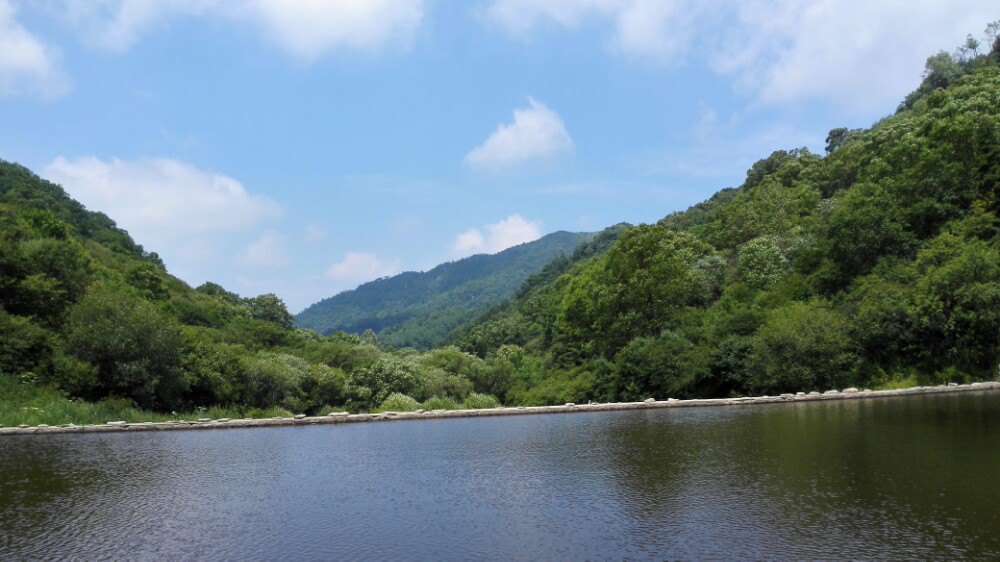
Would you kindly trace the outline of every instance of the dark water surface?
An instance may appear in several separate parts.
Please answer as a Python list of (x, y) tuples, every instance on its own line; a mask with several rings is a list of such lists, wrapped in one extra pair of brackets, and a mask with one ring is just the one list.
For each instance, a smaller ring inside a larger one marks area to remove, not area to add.
[(326, 426), (91, 435), (16, 436), (0, 439), (0, 558), (149, 559), (447, 559), (762, 558), (1000, 558), (1000, 392), (764, 406), (635, 411), (398, 422)]

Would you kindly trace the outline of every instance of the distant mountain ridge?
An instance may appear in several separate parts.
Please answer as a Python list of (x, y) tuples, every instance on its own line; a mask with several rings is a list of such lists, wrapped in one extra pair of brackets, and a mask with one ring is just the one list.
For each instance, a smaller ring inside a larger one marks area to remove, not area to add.
[(311, 305), (295, 317), (297, 325), (325, 334), (340, 331), (358, 334), (370, 329), (379, 334), (380, 341), (388, 345), (418, 347), (431, 347), (443, 341), (455, 330), (468, 324), (482, 311), (511, 297), (523, 282), (553, 260), (572, 253), (579, 245), (593, 238), (594, 234), (559, 231), (494, 254), (481, 254), (442, 264), (426, 272), (405, 272), (398, 275), (369, 282)]

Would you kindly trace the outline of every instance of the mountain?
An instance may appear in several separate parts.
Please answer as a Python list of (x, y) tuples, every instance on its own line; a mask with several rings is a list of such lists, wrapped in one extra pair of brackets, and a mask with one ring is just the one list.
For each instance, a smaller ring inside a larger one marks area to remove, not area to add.
[(447, 345), (424, 351), (383, 346), (375, 337), (297, 329), (283, 302), (273, 294), (244, 298), (210, 282), (194, 289), (170, 274), (157, 256), (138, 245), (107, 216), (84, 209), (60, 188), (18, 165), (0, 160), (0, 424), (98, 422), (119, 419), (264, 416), (303, 412), (439, 409), (508, 403), (521, 405), (675, 397), (781, 393), (857, 386), (888, 387), (996, 378), (1000, 353), (1000, 40), (987, 55), (959, 58), (942, 52), (929, 58), (923, 81), (892, 115), (865, 129), (833, 129), (822, 156), (803, 149), (779, 150), (753, 164), (742, 184), (651, 225), (617, 225), (594, 235), (561, 233), (493, 256), (480, 256), (370, 284), (346, 296), (356, 329), (378, 320), (383, 342), (395, 334), (404, 342), (420, 346), (444, 337)]
[(533, 404), (694, 396), (766, 394), (858, 386), (911, 385), (996, 377), (1000, 355), (1000, 135), (1000, 39), (989, 55), (961, 59), (943, 52), (929, 58), (923, 82), (893, 114), (866, 130), (841, 128), (830, 131), (824, 156), (801, 148), (777, 151), (752, 165), (742, 186), (722, 190), (709, 200), (650, 225), (623, 228), (606, 247), (564, 262), (544, 276), (529, 281), (515, 297), (455, 334), (450, 341), (508, 373), (495, 391), (510, 403)]
[(594, 234), (559, 231), (494, 254), (481, 254), (442, 264), (426, 272), (408, 272), (366, 283), (353, 290), (343, 292), (312, 305), (296, 316), (297, 325), (325, 334), (336, 332), (362, 333), (370, 329), (378, 334), (380, 343), (399, 347), (429, 348), (442, 342), (449, 334), (473, 320), (479, 312), (510, 297), (525, 280), (553, 260), (571, 253), (581, 244), (591, 239)]
[[(0, 160), (0, 421), (1, 425), (87, 423), (126, 419), (133, 420), (290, 415), (294, 412), (317, 413), (338, 409), (366, 411), (382, 407), (413, 408), (491, 407), (498, 399), (475, 391), (490, 387), (491, 371), (484, 360), (449, 347), (420, 354), (381, 347), (369, 339), (341, 333), (326, 337), (297, 327), (282, 301), (273, 294), (244, 298), (212, 282), (193, 288), (169, 273), (155, 253), (148, 252), (107, 216), (87, 210), (60, 187), (16, 164)], [(515, 249), (496, 262), (497, 280), (514, 284), (520, 267), (533, 267), (563, 244), (570, 246), (583, 235), (558, 234), (539, 245)], [(493, 285), (484, 279), (478, 286), (486, 295)], [(474, 282), (457, 295), (476, 294)]]

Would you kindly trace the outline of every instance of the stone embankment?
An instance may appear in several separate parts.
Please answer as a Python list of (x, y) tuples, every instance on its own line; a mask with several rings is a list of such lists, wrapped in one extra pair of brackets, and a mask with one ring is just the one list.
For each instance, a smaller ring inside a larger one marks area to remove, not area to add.
[(42, 424), (35, 426), (0, 427), (0, 435), (118, 432), (289, 426), (386, 421), (558, 413), (566, 413), (642, 409), (724, 406), (741, 406), (759, 404), (798, 403), (816, 401), (849, 400), (979, 391), (1000, 391), (1000, 382), (977, 382), (969, 384), (951, 384), (938, 386), (925, 386), (892, 390), (860, 390), (856, 388), (818, 392), (783, 394), (776, 396), (681, 400), (677, 399), (657, 400), (650, 398), (641, 402), (568, 404), (557, 406), (520, 407), (501, 407), (489, 409), (415, 411), (411, 412), (388, 412), (369, 414), (332, 413), (326, 416), (309, 416), (299, 415), (288, 418), (242, 419), (214, 419), (202, 418), (194, 421), (140, 422), (111, 421), (100, 425), (79, 425), (69, 424), (54, 426)]

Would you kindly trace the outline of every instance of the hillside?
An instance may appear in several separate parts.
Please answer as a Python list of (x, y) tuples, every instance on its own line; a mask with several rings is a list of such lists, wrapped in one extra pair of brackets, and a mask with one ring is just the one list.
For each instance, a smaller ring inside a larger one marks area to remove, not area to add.
[(381, 343), (401, 347), (429, 348), (439, 344), (452, 332), (473, 320), (479, 312), (509, 298), (528, 277), (542, 269), (550, 261), (573, 252), (575, 248), (592, 237), (589, 233), (561, 232), (552, 233), (532, 242), (522, 244), (492, 255), (482, 254), (442, 264), (426, 272), (408, 272), (366, 283), (353, 290), (346, 291), (312, 305), (296, 316), (297, 325), (325, 334), (341, 331), (360, 334), (369, 329), (377, 333)]
[[(776, 393), (858, 386), (889, 387), (996, 378), (1000, 354), (1000, 40), (989, 54), (961, 59), (942, 53), (929, 58), (923, 81), (894, 114), (865, 130), (833, 129), (823, 156), (804, 149), (780, 150), (752, 165), (743, 183), (653, 225), (617, 225), (593, 236), (558, 233), (544, 243), (555, 259), (547, 262), (537, 244), (445, 265), (425, 274), (403, 275), (350, 296), (359, 322), (369, 302), (399, 317), (398, 337), (416, 345), (444, 337), (459, 314), (437, 316), (405, 299), (424, 294), (442, 312), (469, 305), (486, 310), (477, 321), (452, 332), (449, 346), (419, 352), (382, 345), (394, 333), (385, 329), (381, 339), (338, 332), (327, 335), (296, 327), (283, 302), (273, 294), (244, 298), (210, 282), (194, 289), (169, 274), (157, 256), (138, 245), (107, 216), (87, 210), (58, 187), (20, 166), (0, 160), (0, 424), (90, 422), (117, 419), (192, 418), (208, 411), (215, 417), (349, 411), (437, 409), (508, 404), (529, 404)], [(510, 301), (490, 300), (499, 285), (510, 286)]]
[(650, 225), (627, 228), (606, 251), (562, 265), (564, 272), (528, 285), (513, 299), (452, 338), (462, 349), (507, 366), (506, 388), (496, 390), (509, 401), (524, 404), (643, 399), (648, 396), (719, 396), (819, 390), (857, 385), (900, 385), (996, 377), (1000, 357), (1000, 244), (997, 216), (1000, 190), (1000, 40), (989, 55), (963, 59), (942, 52), (929, 59), (922, 84), (896, 111), (867, 130), (834, 129), (828, 137), (825, 156), (804, 149), (780, 150), (754, 164), (741, 187), (721, 191), (707, 201)]
[(339, 333), (326, 337), (296, 327), (282, 300), (272, 294), (243, 298), (211, 282), (194, 289), (168, 273), (155, 253), (147, 252), (107, 216), (86, 210), (59, 186), (42, 179), (21, 166), (0, 160), (0, 424), (41, 423), (99, 423), (113, 418), (130, 420), (287, 415), (291, 412), (317, 413), (334, 409), (368, 411), (390, 404), (397, 410), (425, 405), (429, 409), (496, 405), (496, 398), (475, 392), (490, 387), (491, 369), (484, 361), (450, 347), (421, 354), (384, 349), (366, 338)]

